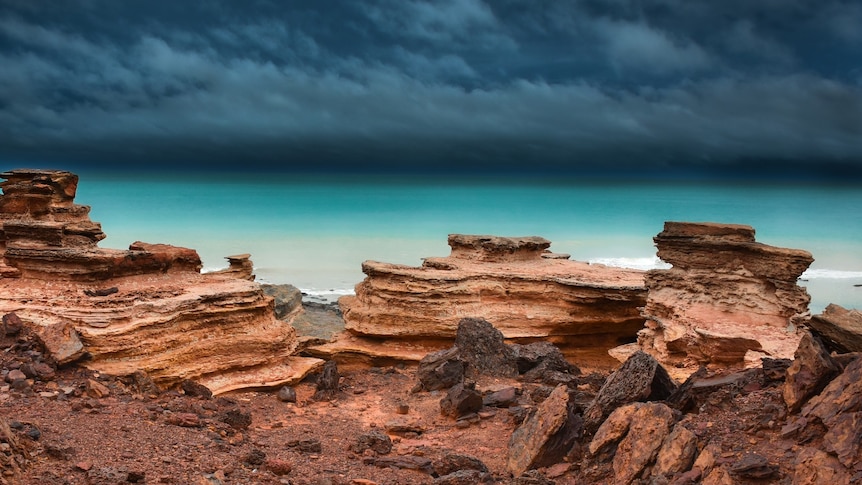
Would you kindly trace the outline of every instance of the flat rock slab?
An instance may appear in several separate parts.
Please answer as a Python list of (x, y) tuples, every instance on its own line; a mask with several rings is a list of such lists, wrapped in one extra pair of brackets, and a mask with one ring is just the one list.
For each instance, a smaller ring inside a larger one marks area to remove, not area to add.
[(564, 386), (560, 385), (540, 404), (535, 413), (513, 432), (509, 442), (508, 470), (516, 477), (533, 468), (550, 465), (559, 462), (570, 451), (575, 441), (582, 434), (582, 423), (572, 411), (568, 389)]
[(848, 310), (838, 305), (829, 304), (821, 314), (813, 316), (809, 324), (812, 330), (824, 339), (825, 343), (841, 353), (854, 352), (862, 352), (862, 312), (855, 309)]
[(265, 366), (260, 368), (242, 369), (232, 373), (221, 373), (216, 375), (200, 377), (197, 381), (211, 390), (216, 395), (240, 389), (250, 388), (255, 389), (269, 389), (287, 385), (295, 385), (301, 381), (310, 374), (322, 369), (325, 361), (316, 358), (308, 357), (292, 356), (279, 363)]

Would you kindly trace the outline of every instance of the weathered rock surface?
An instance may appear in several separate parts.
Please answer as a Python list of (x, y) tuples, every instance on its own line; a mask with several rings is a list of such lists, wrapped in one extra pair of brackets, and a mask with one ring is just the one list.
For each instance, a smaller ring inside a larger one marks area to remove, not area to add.
[(513, 377), (518, 375), (518, 370), (513, 349), (505, 343), (503, 334), (490, 323), (480, 318), (464, 318), (458, 324), (454, 346), (459, 349), (459, 355), (468, 365), (466, 369), (467, 376), (474, 377), (478, 375), (484, 375), (506, 377)]
[(688, 470), (697, 450), (696, 438), (691, 432), (680, 426), (674, 427), (675, 419), (673, 410), (661, 403), (650, 403), (634, 402), (615, 409), (599, 427), (589, 445), (589, 450), (592, 455), (613, 456), (614, 484), (628, 484), (641, 474), (646, 467), (657, 461), (653, 475), (664, 475)]
[(839, 372), (838, 366), (819, 341), (808, 332), (804, 331), (793, 361), (787, 370), (784, 391), (784, 398), (789, 410), (793, 412), (799, 411), (808, 399), (821, 392), (826, 386)]
[(246, 279), (252, 281), (255, 279), (253, 262), (250, 260), (251, 255), (247, 253), (229, 256), (226, 257), (229, 264), (228, 268), (211, 272), (211, 274), (218, 274), (229, 275), (239, 279)]
[(481, 393), (475, 389), (475, 383), (467, 382), (469, 383), (459, 383), (455, 385), (448, 390), (446, 395), (440, 402), (441, 415), (452, 417), (456, 419), (469, 414), (478, 412), (483, 407), (483, 399)]
[(1, 174), (0, 222), (0, 314), (14, 314), (41, 339), (54, 360), (60, 363), (71, 362), (86, 354), (86, 366), (111, 375), (131, 375), (140, 369), (161, 385), (171, 385), (190, 378), (218, 393), (245, 387), (269, 387), (297, 381), (322, 362), (317, 359), (291, 357), (296, 345), (296, 333), (289, 323), (274, 319), (272, 298), (265, 295), (257, 283), (225, 274), (200, 274), (201, 262), (195, 250), (161, 244), (133, 243), (128, 250), (104, 249), (96, 246), (105, 236), (98, 224), (89, 220), (89, 207), (73, 203), (79, 177), (66, 171), (15, 170)]
[(845, 368), (841, 374), (830, 382), (821, 393), (811, 399), (803, 406), (800, 414), (810, 426), (818, 421), (828, 429), (823, 438), (826, 449), (836, 455), (840, 463), (849, 468), (862, 461), (862, 358), (857, 358)]
[(811, 254), (802, 250), (779, 248), (755, 242), (754, 229), (749, 226), (712, 223), (666, 222), (663, 231), (654, 238), (660, 259), (673, 265), (672, 269), (647, 271), (646, 282), (649, 294), (643, 314), (647, 321), (645, 329), (640, 332), (638, 341), (641, 348), (656, 356), (665, 365), (686, 368), (693, 372), (701, 364), (720, 364), (728, 366), (759, 366), (759, 357), (790, 358), (800, 341), (795, 329), (809, 319), (808, 306), (810, 298), (805, 289), (797, 285), (797, 279), (813, 260)]
[[(343, 311), (346, 328), (351, 335), (370, 342), (386, 340), (387, 351), (403, 358), (410, 357), (397, 351), (398, 345), (417, 341), (432, 342), (439, 346), (426, 350), (431, 351), (450, 345), (455, 336), (458, 322), (465, 317), (482, 318), (492, 323), (508, 339), (549, 339), (566, 351), (579, 346), (602, 346), (607, 349), (619, 344), (620, 340), (632, 340), (644, 323), (638, 309), (645, 301), (642, 271), (612, 268), (562, 259), (542, 257), (551, 242), (538, 237), (511, 238), (488, 236), (449, 235), (451, 254), (447, 257), (426, 259), (420, 268), (372, 261), (363, 262), (363, 271), (367, 276), (356, 288), (356, 295), (343, 297), (338, 301)], [(357, 352), (358, 345), (344, 339), (345, 351)], [(328, 345), (322, 351), (340, 353), (339, 345)]]
[(842, 353), (851, 352), (862, 352), (862, 312), (856, 309), (849, 310), (834, 304), (829, 304), (822, 313), (814, 316), (808, 324), (812, 331), (823, 338), (828, 347)]
[(835, 457), (821, 450), (810, 447), (804, 447), (797, 455), (795, 461), (795, 472), (792, 483), (794, 485), (817, 485), (821, 484), (840, 485), (849, 485), (851, 483), (851, 473), (845, 468), (839, 462)]
[(676, 390), (677, 385), (664, 368), (649, 354), (639, 351), (633, 355), (617, 370), (607, 379), (592, 402), (584, 412), (584, 425), (588, 434), (594, 433), (610, 414), (620, 407), (629, 403), (662, 400), (667, 398)]
[(670, 476), (678, 473), (682, 473), (690, 469), (696, 456), (698, 449), (698, 441), (696, 435), (682, 425), (677, 424), (663, 442), (656, 458), (653, 474), (660, 476)]
[(522, 423), (511, 436), (509, 442), (508, 470), (516, 477), (531, 469), (560, 462), (570, 451), (582, 434), (582, 420), (574, 411), (567, 388), (561, 385), (556, 387), (550, 395), (539, 406), (534, 415)]

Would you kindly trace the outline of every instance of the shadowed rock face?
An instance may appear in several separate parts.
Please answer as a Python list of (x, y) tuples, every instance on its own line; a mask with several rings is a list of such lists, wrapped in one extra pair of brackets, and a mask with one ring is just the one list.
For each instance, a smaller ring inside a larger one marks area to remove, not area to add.
[(217, 393), (244, 387), (274, 386), (296, 381), (322, 362), (316, 359), (290, 357), (298, 342), (291, 324), (275, 320), (272, 298), (265, 295), (258, 284), (250, 280), (251, 264), (246, 255), (240, 255), (243, 272), (201, 275), (201, 261), (195, 250), (162, 244), (133, 243), (128, 250), (104, 249), (96, 246), (105, 236), (99, 224), (89, 220), (89, 207), (75, 204), (78, 175), (62, 171), (38, 170), (14, 170), (1, 174), (0, 217), (0, 314), (13, 313), (52, 350), (52, 357), (60, 363), (71, 362), (85, 354), (91, 356), (84, 365), (108, 374), (129, 375), (141, 369), (162, 386), (193, 378)]
[[(450, 345), (460, 320), (467, 317), (482, 318), (493, 324), (508, 339), (550, 339), (563, 349), (606, 344), (605, 350), (618, 344), (619, 340), (632, 339), (644, 323), (638, 308), (646, 302), (642, 271), (613, 268), (557, 258), (547, 252), (550, 242), (540, 237), (512, 237), (449, 235), (450, 257), (426, 258), (422, 266), (416, 267), (371, 261), (363, 263), (363, 272), (368, 276), (356, 288), (356, 295), (340, 298), (346, 327), (355, 346), (357, 339), (387, 339), (391, 342), (438, 342), (438, 349)], [(329, 345), (326, 351), (338, 353), (337, 345)]]
[(805, 289), (797, 285), (797, 279), (813, 261), (811, 254), (802, 250), (779, 248), (755, 242), (754, 229), (748, 226), (711, 223), (667, 222), (663, 231), (654, 238), (661, 259), (673, 265), (670, 270), (651, 270), (645, 275), (649, 295), (642, 315), (647, 319), (646, 328), (639, 334), (639, 345), (667, 365), (686, 366), (694, 370), (698, 364), (720, 363), (730, 365), (742, 365), (746, 360), (759, 365), (759, 357), (790, 358), (800, 340), (794, 329), (809, 318), (808, 305), (810, 298)]

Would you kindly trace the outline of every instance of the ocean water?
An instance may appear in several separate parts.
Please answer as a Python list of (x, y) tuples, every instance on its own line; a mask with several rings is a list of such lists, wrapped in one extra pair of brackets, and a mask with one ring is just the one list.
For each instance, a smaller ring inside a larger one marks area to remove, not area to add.
[(207, 271), (225, 267), (228, 254), (251, 253), (259, 281), (294, 284), (308, 294), (323, 298), (349, 294), (362, 279), (361, 262), (368, 259), (419, 266), (423, 257), (448, 255), (447, 234), (456, 233), (516, 236), (539, 235), (552, 241), (552, 251), (571, 254), (573, 259), (646, 269), (664, 264), (656, 258), (652, 237), (662, 230), (664, 221), (708, 221), (745, 224), (755, 227), (759, 243), (809, 250), (816, 260), (802, 278), (812, 297), (811, 311), (820, 312), (829, 302), (852, 308), (862, 308), (862, 282), (862, 191), (859, 186), (701, 183), (615, 183), (572, 180), (550, 181), (492, 181), (437, 178), (324, 177), (276, 175), (127, 174), (82, 173), (76, 202), (92, 206), (91, 218), (101, 224), (108, 237), (100, 246), (126, 249), (132, 241), (173, 244), (197, 249)]

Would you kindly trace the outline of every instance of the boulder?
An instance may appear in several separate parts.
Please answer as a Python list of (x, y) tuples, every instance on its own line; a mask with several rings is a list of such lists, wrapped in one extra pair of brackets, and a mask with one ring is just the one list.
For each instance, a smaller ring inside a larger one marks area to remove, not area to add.
[(784, 389), (784, 400), (791, 412), (798, 412), (808, 399), (821, 392), (825, 387), (839, 372), (839, 368), (819, 340), (806, 331), (802, 333), (802, 337), (792, 363), (787, 370)]
[(772, 477), (778, 473), (778, 466), (771, 463), (765, 456), (755, 453), (745, 453), (740, 459), (731, 465), (729, 472), (737, 478), (746, 479), (762, 480)]
[[(348, 338), (322, 347), (318, 351), (333, 354), (358, 351), (395, 353), (399, 347), (417, 342), (432, 342), (440, 346), (430, 351), (451, 346), (459, 323), (464, 317), (480, 318), (492, 323), (506, 339), (547, 340), (558, 343), (566, 354), (584, 348), (601, 348), (602, 352), (618, 344), (619, 340), (632, 340), (644, 324), (639, 311), (646, 298), (642, 271), (606, 267), (568, 260), (542, 257), (550, 242), (538, 237), (515, 238), (453, 234), (449, 236), (450, 253), (449, 257), (426, 258), (420, 267), (367, 261), (361, 266), (366, 278), (356, 286), (355, 295), (342, 297), (339, 301), (344, 316), (345, 328), (352, 336), (369, 342), (367, 351)], [(411, 357), (401, 353), (392, 355), (398, 358)], [(349, 348), (339, 348), (340, 341)], [(384, 341), (375, 347), (370, 343)]]
[(483, 407), (483, 401), (481, 393), (476, 390), (474, 383), (458, 383), (448, 390), (446, 395), (440, 402), (441, 414), (452, 417), (456, 419), (469, 414), (478, 412)]
[(574, 377), (581, 374), (581, 369), (567, 361), (558, 347), (548, 342), (534, 342), (526, 345), (515, 344), (511, 346), (514, 353), (518, 372), (522, 374), (522, 380), (529, 382), (548, 382), (553, 381), (558, 373)]
[(503, 377), (513, 377), (518, 375), (518, 369), (515, 359), (514, 351), (504, 342), (503, 334), (487, 321), (479, 318), (463, 318), (458, 324), (454, 345), (459, 351), (459, 356), (467, 363), (466, 376), (475, 378), (480, 375)]
[[(53, 361), (61, 365), (73, 362), (84, 356), (85, 352), (84, 346), (74, 325), (68, 320), (47, 317), (49, 318), (34, 318), (28, 320), (28, 325)], [(27, 314), (26, 310), (21, 313)]]
[(665, 439), (658, 453), (653, 471), (653, 475), (660, 476), (667, 476), (688, 471), (691, 467), (697, 454), (698, 448), (698, 441), (696, 435), (680, 424), (677, 424)]
[(463, 470), (473, 470), (485, 473), (489, 472), (488, 468), (482, 461), (475, 457), (471, 456), (452, 453), (447, 453), (433, 463), (434, 470), (441, 477), (447, 475)]
[(315, 392), (312, 397), (313, 400), (320, 401), (331, 400), (339, 393), (340, 376), (338, 370), (337, 364), (333, 359), (325, 363), (317, 380)]
[(718, 364), (725, 366), (751, 367), (759, 365), (759, 357), (790, 358), (798, 345), (799, 337), (794, 330), (809, 319), (808, 305), (810, 298), (805, 289), (797, 285), (798, 278), (813, 261), (811, 254), (802, 250), (773, 247), (755, 241), (754, 230), (751, 226), (711, 223), (666, 222), (663, 231), (654, 238), (659, 258), (673, 266), (669, 269), (658, 269), (647, 271), (645, 282), (649, 293), (643, 312), (646, 323), (638, 338), (638, 345), (669, 367), (680, 367), (692, 372), (701, 365)]
[[(616, 409), (598, 429), (589, 446), (591, 453), (605, 452), (613, 455), (614, 483), (627, 485), (640, 475), (646, 467), (654, 462), (662, 446), (666, 442), (675, 420), (673, 411), (662, 403), (632, 403)], [(679, 449), (692, 448), (688, 446)], [(682, 461), (687, 457), (680, 457)], [(671, 467), (670, 463), (665, 465)]]
[(584, 412), (584, 426), (587, 434), (592, 434), (613, 411), (623, 405), (635, 402), (662, 400), (670, 396), (676, 388), (676, 384), (663, 367), (650, 355), (640, 351), (633, 355), (607, 379), (592, 402)]
[(806, 446), (796, 455), (792, 485), (818, 485), (822, 484), (841, 485), (849, 485), (852, 481), (851, 473), (833, 456), (821, 450)]
[(13, 170), (0, 174), (6, 180), (0, 184), (0, 266), (15, 271), (0, 269), (0, 314), (16, 313), (22, 323), (40, 338), (54, 362), (69, 363), (86, 354), (89, 358), (80, 363), (105, 374), (126, 376), (142, 370), (160, 386), (174, 386), (184, 379), (193, 379), (217, 394), (246, 387), (272, 387), (297, 382), (323, 363), (318, 359), (291, 356), (297, 345), (296, 333), (289, 323), (274, 319), (272, 298), (264, 294), (259, 284), (227, 274), (200, 274), (201, 262), (196, 250), (168, 245), (135, 242), (126, 250), (99, 248), (98, 244), (105, 236), (99, 224), (89, 220), (90, 208), (74, 202), (79, 177), (71, 172), (47, 170)]
[(862, 358), (857, 358), (846, 367), (841, 374), (830, 382), (820, 393), (809, 400), (802, 408), (800, 414), (804, 418), (803, 425), (816, 426), (819, 421), (826, 429), (823, 439), (826, 449), (836, 454), (840, 462), (849, 468), (862, 460), (862, 412)]
[(274, 308), (276, 317), (281, 320), (290, 319), (302, 311), (302, 293), (299, 289), (292, 285), (286, 284), (275, 285), (269, 284), (260, 285), (265, 294), (274, 298)]
[(809, 323), (811, 330), (823, 339), (825, 344), (830, 348), (840, 353), (855, 352), (862, 352), (862, 312), (855, 309), (848, 310), (838, 305), (830, 304), (824, 309), (823, 313), (813, 316)]
[(13, 312), (3, 315), (2, 320), (2, 332), (0, 332), (0, 337), (10, 335), (15, 335), (19, 333), (23, 327), (23, 323), (19, 317)]
[(577, 414), (566, 387), (561, 385), (556, 387), (553, 391), (538, 407), (533, 415), (527, 419), (514, 431), (509, 440), (507, 468), (515, 477), (519, 477), (528, 470), (557, 463), (570, 453), (583, 432), (583, 422)]
[(372, 430), (359, 436), (354, 444), (350, 448), (355, 454), (360, 454), (369, 449), (378, 454), (383, 455), (388, 454), (392, 449), (392, 442), (388, 435), (378, 430)]
[(447, 389), (463, 381), (465, 375), (466, 363), (460, 358), (460, 349), (456, 347), (450, 348), (431, 353), (422, 358), (418, 366), (416, 374), (419, 381), (416, 391), (423, 390), (430, 391), (442, 389)]

